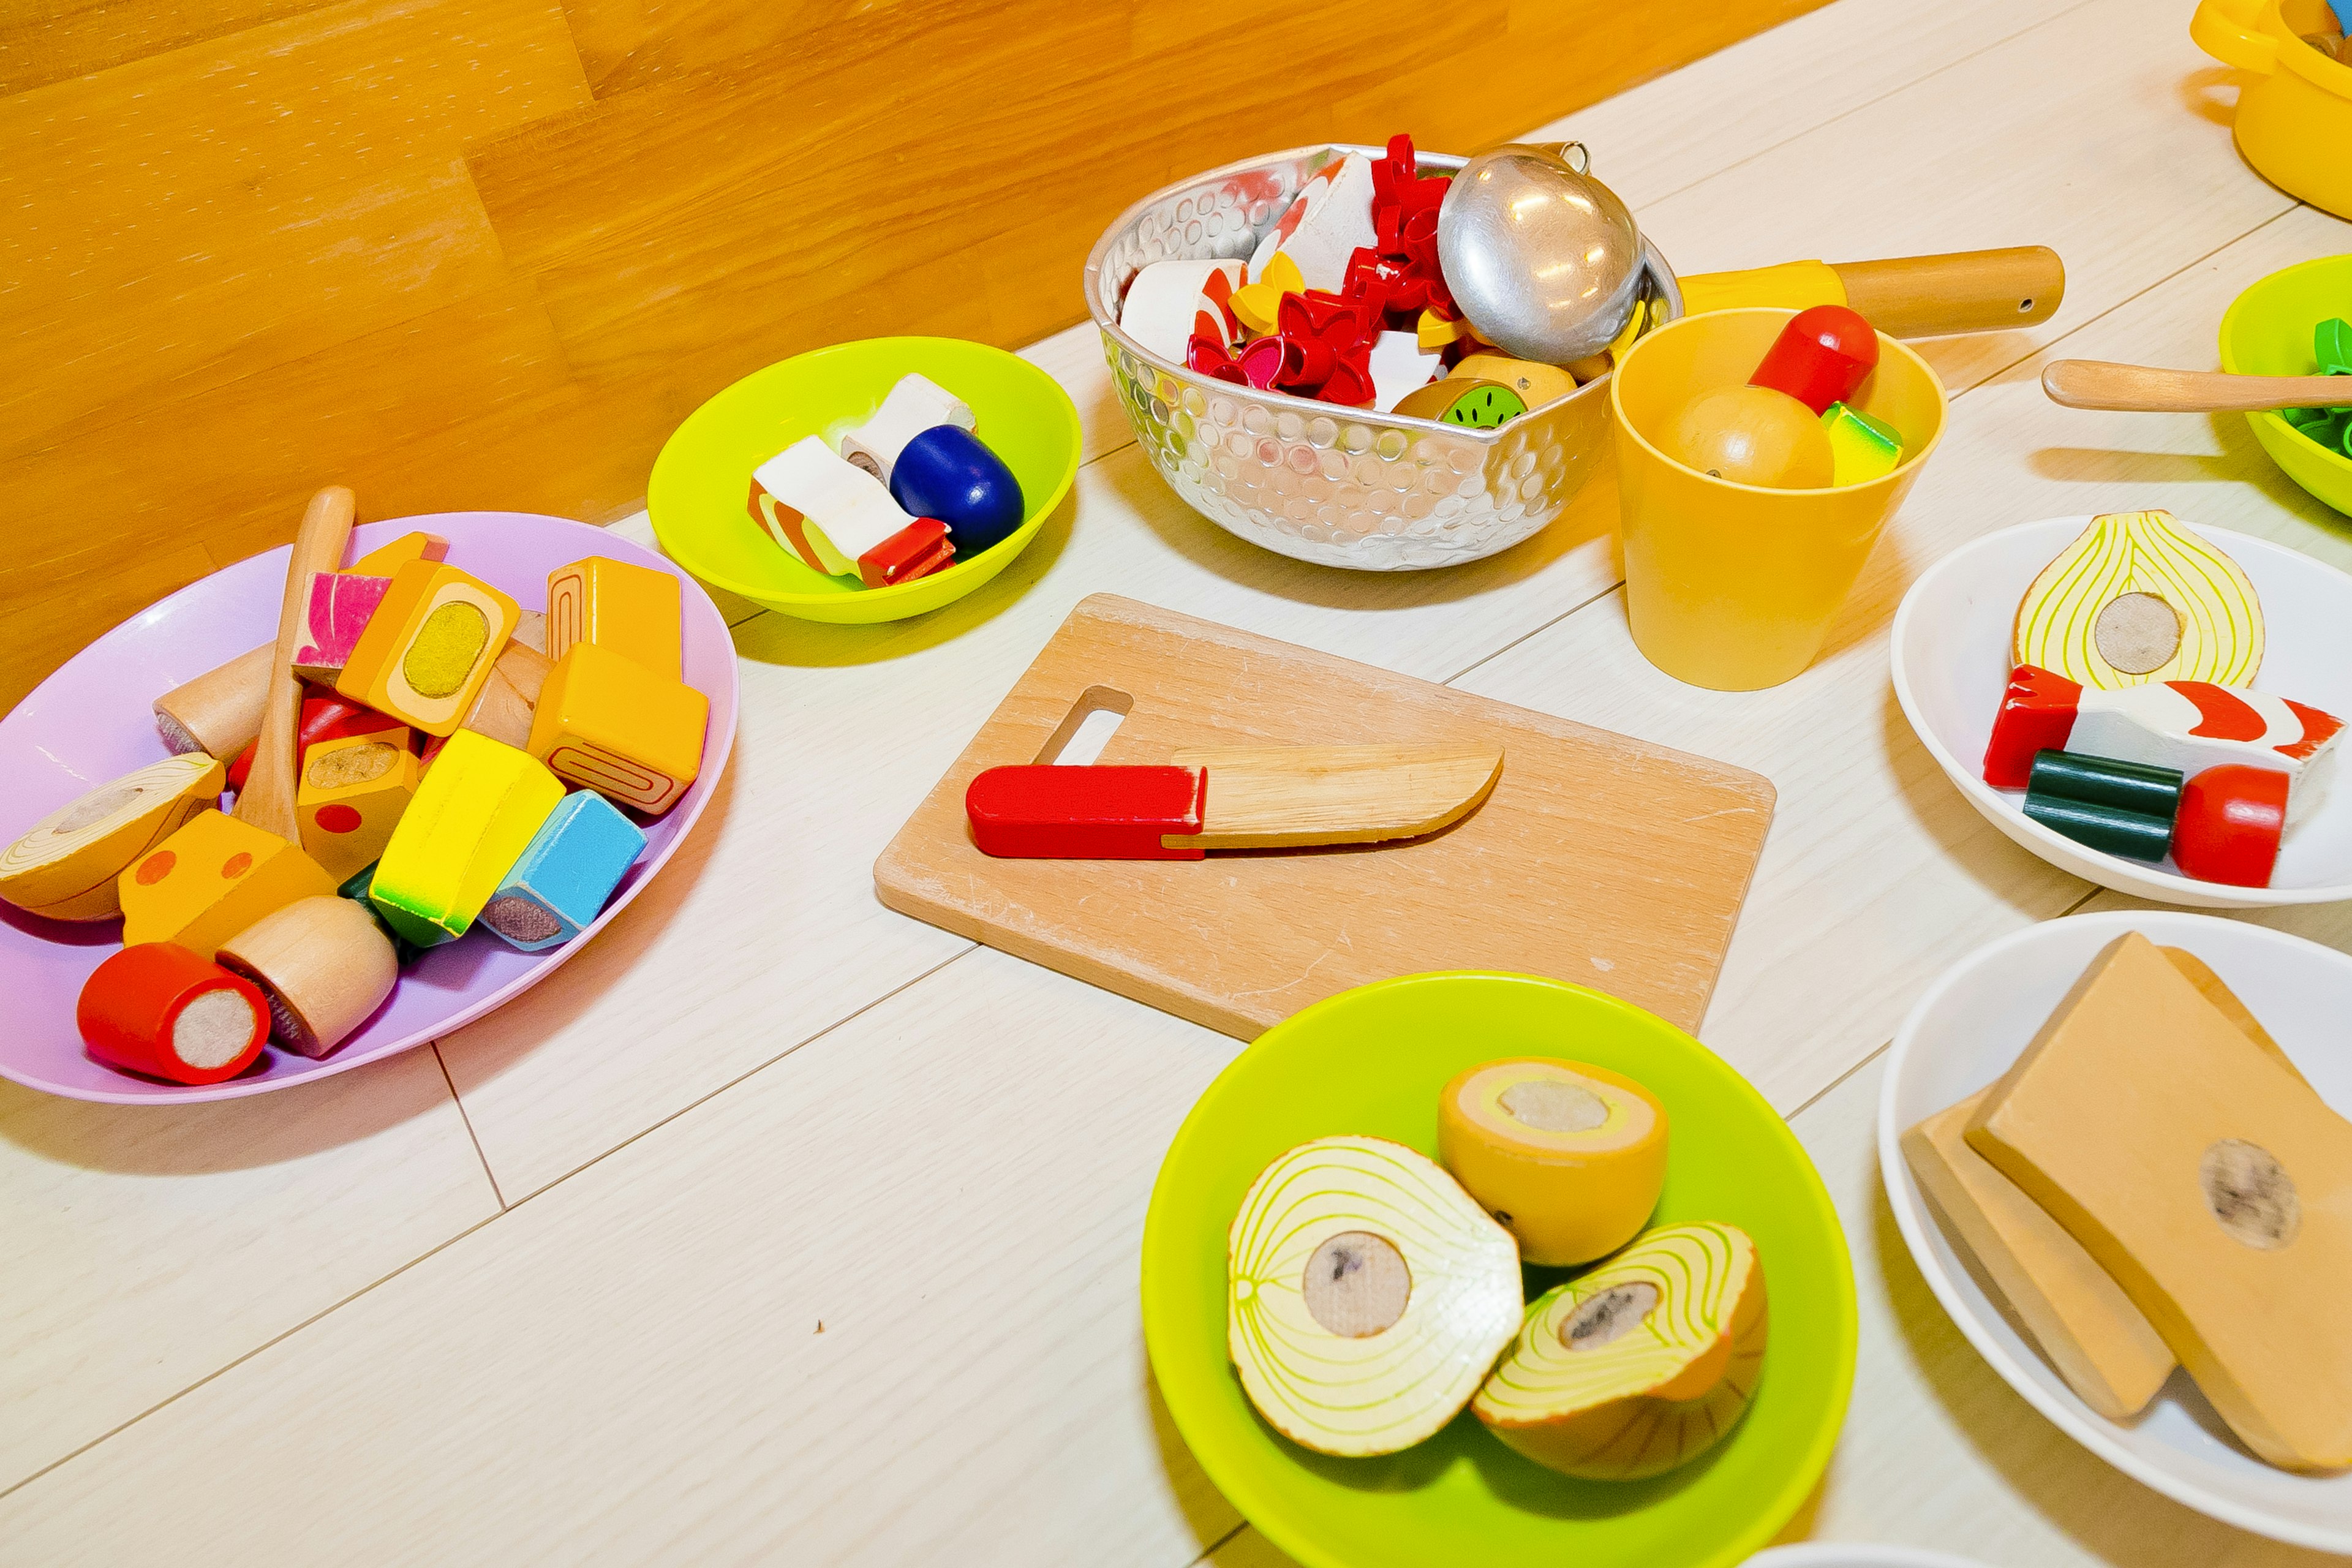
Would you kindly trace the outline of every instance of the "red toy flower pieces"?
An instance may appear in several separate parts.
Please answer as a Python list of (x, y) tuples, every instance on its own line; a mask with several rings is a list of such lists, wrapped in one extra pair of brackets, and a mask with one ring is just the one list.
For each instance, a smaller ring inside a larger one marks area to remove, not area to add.
[(1195, 373), (1238, 384), (1252, 384), (1243, 367), (1223, 343), (1196, 333), (1188, 341), (1187, 367)]

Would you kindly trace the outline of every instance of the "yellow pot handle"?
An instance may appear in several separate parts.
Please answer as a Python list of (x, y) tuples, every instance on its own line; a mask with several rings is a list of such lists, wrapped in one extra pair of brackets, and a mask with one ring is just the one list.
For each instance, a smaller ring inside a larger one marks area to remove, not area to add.
[(2191, 38), (2202, 51), (2231, 67), (2266, 75), (2276, 67), (2277, 38), (2267, 32), (2255, 30), (2265, 0), (2200, 0), (2190, 25)]

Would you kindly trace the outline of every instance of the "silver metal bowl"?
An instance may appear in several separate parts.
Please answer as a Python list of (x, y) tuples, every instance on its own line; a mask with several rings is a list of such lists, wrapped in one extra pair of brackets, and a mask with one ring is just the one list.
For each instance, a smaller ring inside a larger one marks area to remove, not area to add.
[[(1608, 441), (1608, 378), (1485, 432), (1221, 382), (1150, 353), (1117, 326), (1126, 288), (1143, 267), (1162, 259), (1246, 258), (1307, 177), (1349, 152), (1383, 158), (1386, 149), (1339, 144), (1292, 150), (1228, 165), (1161, 188), (1126, 210), (1097, 242), (1085, 268), (1084, 289), (1122, 405), (1145, 453), (1177, 494), (1209, 520), (1253, 543), (1310, 563), (1362, 570), (1417, 570), (1455, 565), (1494, 554), (1530, 537), (1559, 516), (1584, 484)], [(1651, 247), (1643, 292), (1654, 321), (1682, 313), (1673, 272)], [(1421, 153), (1423, 170), (1458, 171), (1466, 158)]]

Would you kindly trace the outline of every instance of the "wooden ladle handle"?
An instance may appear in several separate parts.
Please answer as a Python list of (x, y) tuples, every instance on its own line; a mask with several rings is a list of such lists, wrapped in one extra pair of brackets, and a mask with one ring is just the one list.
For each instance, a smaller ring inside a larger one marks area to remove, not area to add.
[(297, 810), (297, 735), (302, 685), (290, 668), (305, 626), (309, 587), (313, 572), (339, 569), (355, 517), (355, 497), (350, 489), (334, 485), (318, 491), (310, 503), (291, 546), (264, 717), (246, 784), (237, 799), (236, 818), (300, 845)]
[(2084, 409), (2157, 412), (2244, 412), (2352, 405), (2352, 376), (2265, 377), (2214, 372), (2192, 372), (2078, 360), (2062, 360), (2046, 366), (2042, 380), (2046, 395), (2060, 405)]
[(1831, 264), (1843, 286), (1848, 305), (1890, 336), (1905, 338), (2013, 329), (2045, 321), (2057, 310), (2065, 292), (2064, 267), (2057, 253), (2044, 246)]

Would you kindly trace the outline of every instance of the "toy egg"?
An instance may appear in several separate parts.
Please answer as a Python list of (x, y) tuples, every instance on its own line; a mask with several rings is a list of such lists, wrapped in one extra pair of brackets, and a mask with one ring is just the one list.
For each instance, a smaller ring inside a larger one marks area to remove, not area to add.
[(1025, 505), (1018, 481), (1008, 467), (971, 433), (953, 425), (941, 425), (918, 434), (901, 449), (892, 471), (890, 492), (900, 507), (915, 517), (935, 519), (945, 524), (958, 557), (965, 560), (998, 543), (1020, 528)]
[(1667, 457), (1702, 473), (1735, 483), (1777, 489), (1816, 489), (1832, 485), (1835, 458), (1830, 437), (1816, 416), (1794, 397), (1769, 388), (1745, 385), (1710, 390), (1695, 395), (1665, 426), (1658, 445)]

